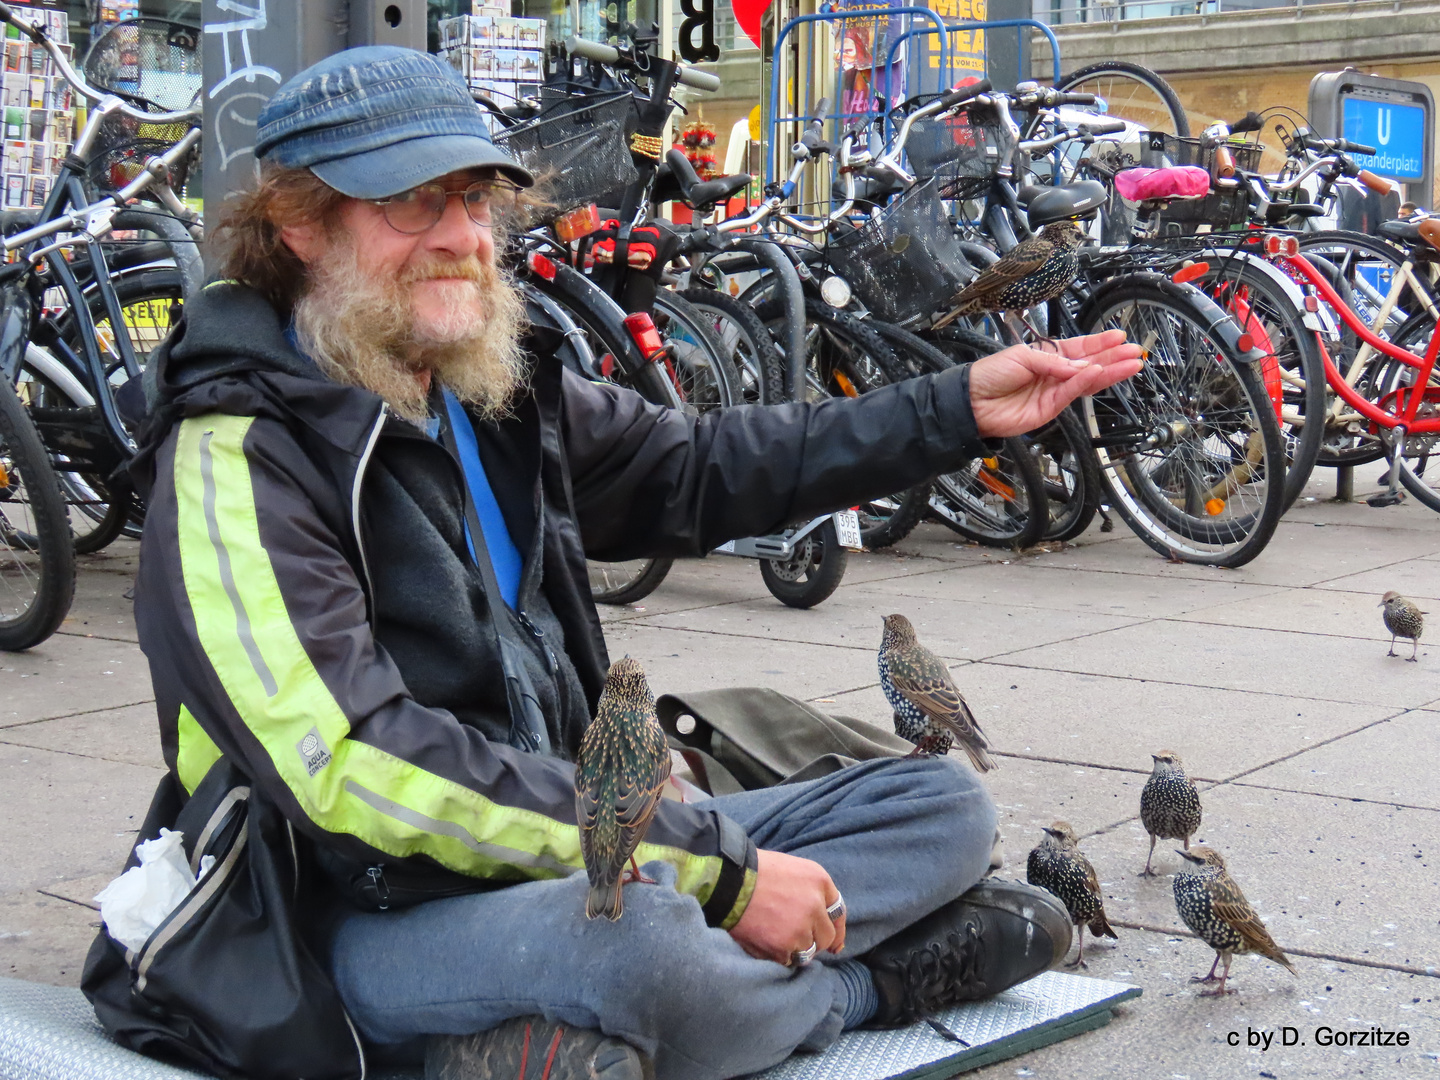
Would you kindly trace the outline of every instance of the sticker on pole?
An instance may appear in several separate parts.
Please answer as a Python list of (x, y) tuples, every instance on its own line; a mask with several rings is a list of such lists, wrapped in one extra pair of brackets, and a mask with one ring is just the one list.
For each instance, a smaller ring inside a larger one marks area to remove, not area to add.
[(853, 510), (844, 510), (834, 514), (832, 519), (834, 523), (839, 543), (842, 547), (860, 550), (862, 546), (858, 514)]

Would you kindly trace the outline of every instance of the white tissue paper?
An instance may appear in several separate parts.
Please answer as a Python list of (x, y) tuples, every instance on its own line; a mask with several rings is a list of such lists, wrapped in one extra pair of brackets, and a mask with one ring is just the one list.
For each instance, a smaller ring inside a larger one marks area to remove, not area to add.
[[(183, 834), (162, 827), (158, 839), (141, 842), (136, 850), (141, 865), (130, 869), (113, 881), (94, 898), (101, 906), (102, 921), (113, 938), (132, 951), (139, 950), (150, 936), (196, 885), (196, 878), (191, 874), (182, 844)], [(201, 863), (201, 878), (215, 862), (213, 856), (205, 856)]]

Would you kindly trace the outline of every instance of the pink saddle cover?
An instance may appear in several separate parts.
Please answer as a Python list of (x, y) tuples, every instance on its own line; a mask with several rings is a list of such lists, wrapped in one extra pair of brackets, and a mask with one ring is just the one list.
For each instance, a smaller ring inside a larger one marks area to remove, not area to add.
[(1210, 176), (1207, 170), (1196, 166), (1174, 166), (1161, 168), (1131, 168), (1118, 173), (1115, 178), (1115, 187), (1125, 199), (1136, 202), (1155, 199), (1202, 196), (1208, 193), (1210, 186)]

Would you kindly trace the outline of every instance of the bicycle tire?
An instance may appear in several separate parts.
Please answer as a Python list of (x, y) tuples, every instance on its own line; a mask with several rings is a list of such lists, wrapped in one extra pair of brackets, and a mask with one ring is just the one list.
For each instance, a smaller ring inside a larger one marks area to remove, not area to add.
[[(1321, 340), (1305, 325), (1306, 313), (1295, 305), (1288, 293), (1262, 271), (1242, 262), (1237, 270), (1225, 266), (1221, 260), (1211, 260), (1209, 271), (1195, 282), (1265, 351), (1263, 343), (1271, 345), (1260, 372), (1273, 401), (1278, 395), (1287, 461), (1283, 509), (1288, 510), (1306, 487), (1318, 459), (1325, 436), (1325, 424), (1312, 419), (1327, 416), (1327, 386)], [(1284, 411), (1298, 413), (1299, 424), (1285, 422)], [(1298, 387), (1287, 374), (1300, 380)]]
[(1102, 486), (1098, 467), (1082, 422), (1068, 407), (1050, 424), (1028, 437), (1033, 449), (1038, 447), (1042, 456), (1037, 459), (1049, 502), (1050, 520), (1041, 538), (1047, 541), (1067, 541), (1084, 534), (1098, 513)]
[(739, 377), (739, 403), (767, 405), (779, 404), (786, 401), (784, 361), (779, 348), (752, 306), (724, 292), (699, 286), (691, 286), (679, 294), (702, 312), (712, 315), (716, 337), (727, 347)]
[[(1358, 279), (1367, 267), (1378, 274), (1393, 272), (1406, 261), (1406, 252), (1384, 239), (1348, 230), (1328, 230), (1298, 235), (1300, 252), (1328, 276), (1341, 297), (1368, 326), (1379, 312), (1370, 290)], [(1327, 426), (1317, 458), (1318, 465), (1329, 467), (1366, 465), (1385, 456), (1385, 447), (1366, 424), (1358, 424), (1359, 431), (1351, 430), (1351, 422), (1336, 423), (1336, 415), (1343, 405), (1327, 403)], [(1342, 375), (1347, 375), (1359, 352), (1360, 339), (1337, 317), (1339, 340), (1331, 344), (1336, 351), (1333, 361)], [(1377, 375), (1387, 364), (1382, 356), (1371, 354), (1372, 366), (1355, 378), (1355, 389), (1368, 400), (1378, 400)], [(1400, 298), (1399, 309), (1413, 314), (1399, 314), (1387, 323), (1398, 333), (1421, 309), (1421, 305), (1408, 289)], [(1432, 300), (1436, 294), (1433, 288), (1429, 290)], [(1378, 333), (1385, 338), (1385, 327)], [(1381, 271), (1382, 264), (1390, 269)]]
[[(73, 600), (75, 581), (75, 554), (70, 533), (69, 510), (48, 455), (26, 409), (11, 386), (0, 386), (0, 461), (4, 466), (5, 480), (0, 505), (0, 651), (22, 651), (47, 640), (63, 622)], [(15, 583), (34, 580), (33, 593), (12, 612), (7, 594), (15, 595)]]
[(699, 413), (736, 404), (740, 397), (739, 383), (726, 348), (717, 336), (709, 318), (679, 293), (659, 289), (654, 301), (653, 319), (667, 347), (667, 356), (663, 359), (687, 411)]
[(764, 583), (773, 596), (787, 606), (802, 609), (814, 607), (833, 594), (843, 579), (848, 563), (848, 552), (839, 543), (833, 519), (828, 519), (800, 542), (794, 555), (788, 560), (760, 559), (760, 572)]
[[(1146, 365), (1138, 375), (1081, 402), (1081, 411), (1093, 443), (1108, 502), (1147, 546), (1173, 560), (1227, 567), (1243, 566), (1265, 549), (1281, 517), (1284, 494), (1284, 451), (1278, 421), (1259, 374), (1250, 363), (1239, 359), (1215, 329), (1225, 320), (1217, 306), (1196, 290), (1180, 291), (1133, 276), (1113, 283), (1080, 314), (1086, 334), (1117, 327), (1147, 348)], [(1178, 504), (1171, 491), (1179, 486)]]
[[(1187, 113), (1177, 94), (1167, 81), (1157, 73), (1142, 65), (1122, 60), (1108, 60), (1085, 66), (1061, 78), (1055, 87), (1063, 91), (1071, 91), (1088, 81), (1098, 82), (1101, 76), (1109, 75), (1143, 86), (1156, 96), (1169, 114), (1171, 133), (1183, 137), (1191, 135)], [(1093, 91), (1106, 97), (1109, 115), (1147, 125), (1150, 130), (1169, 130), (1164, 128), (1157, 128), (1144, 115), (1126, 116), (1126, 101), (1108, 96), (1098, 89)], [(1143, 113), (1143, 109), (1130, 109), (1138, 113)]]
[(1033, 546), (1042, 539), (1050, 521), (1047, 490), (1038, 463), (1022, 438), (1014, 437), (1001, 440), (1001, 448), (988, 456), (972, 460), (961, 469), (936, 477), (930, 501), (931, 515), (957, 534), (982, 545), (1019, 550)]
[[(1404, 453), (1399, 462), (1399, 480), (1408, 492), (1433, 511), (1440, 512), (1440, 491), (1430, 485), (1440, 480), (1440, 460), (1431, 462), (1432, 453), (1440, 444), (1440, 437), (1432, 435), (1407, 436)], [(1386, 408), (1398, 389), (1413, 386), (1416, 369), (1397, 360), (1388, 359), (1381, 367), (1376, 379), (1377, 399)], [(1393, 337), (1395, 345), (1423, 356), (1437, 328), (1426, 312), (1411, 318)], [(1421, 400), (1416, 418), (1435, 419), (1440, 416), (1440, 373), (1433, 373), (1426, 398)], [(1393, 447), (1389, 447), (1384, 455), (1394, 468)]]
[(621, 605), (634, 603), (650, 595), (663, 582), (673, 566), (674, 560), (667, 558), (651, 558), (618, 563), (586, 560), (592, 598), (598, 603)]

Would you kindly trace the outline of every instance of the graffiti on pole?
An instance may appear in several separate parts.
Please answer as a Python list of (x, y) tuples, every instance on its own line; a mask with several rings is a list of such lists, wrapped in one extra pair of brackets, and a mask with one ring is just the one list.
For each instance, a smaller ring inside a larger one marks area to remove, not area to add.
[(226, 21), (206, 22), (202, 28), (208, 40), (217, 38), (223, 60), (223, 76), (207, 89), (213, 120), (213, 135), (219, 172), (225, 173), (232, 163), (251, 154), (255, 145), (258, 114), (264, 104), (283, 81), (281, 73), (273, 67), (257, 62), (253, 35), (262, 34), (268, 27), (267, 0), (215, 0), (215, 6), (221, 12), (232, 17)]

